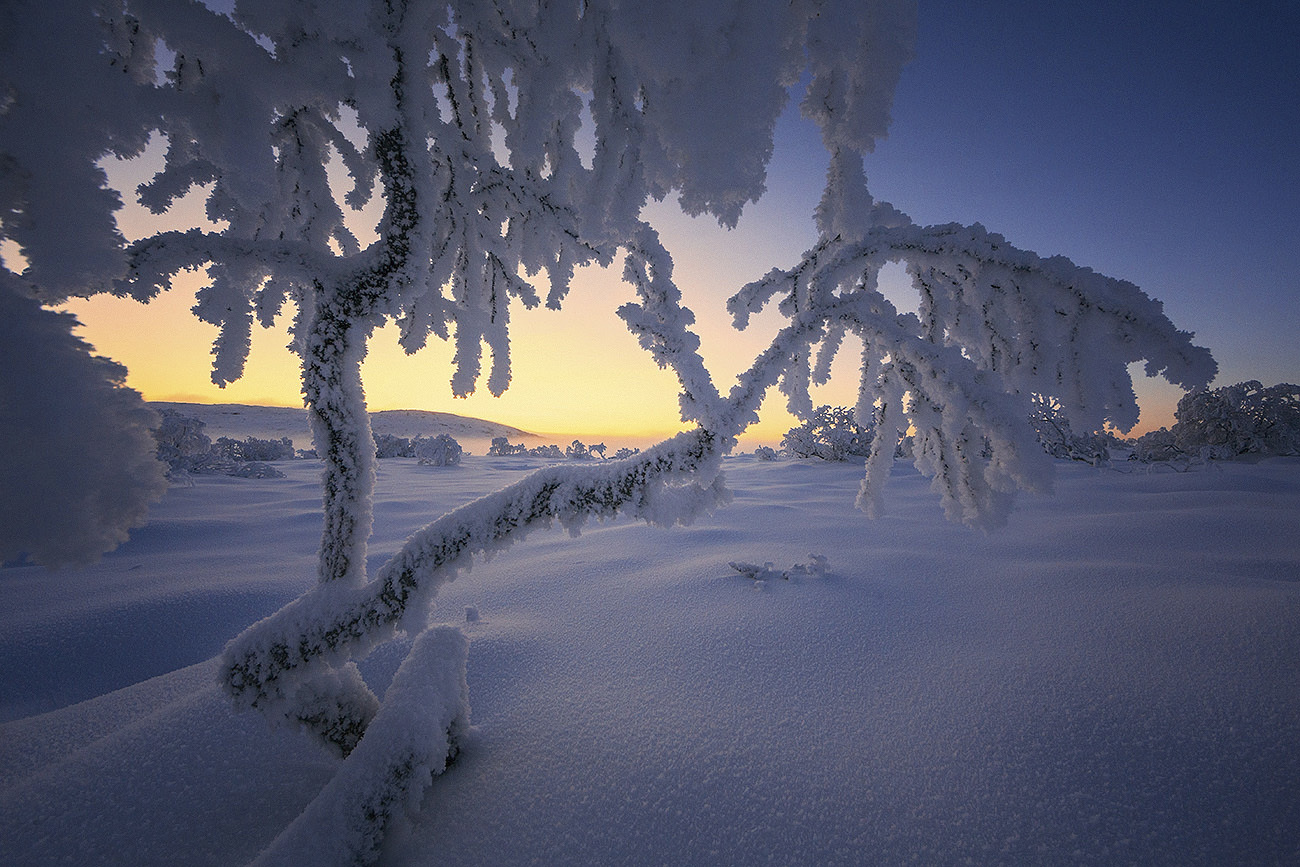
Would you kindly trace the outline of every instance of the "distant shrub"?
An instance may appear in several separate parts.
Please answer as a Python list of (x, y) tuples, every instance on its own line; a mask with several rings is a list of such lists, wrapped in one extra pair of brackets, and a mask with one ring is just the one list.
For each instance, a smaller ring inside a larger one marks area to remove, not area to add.
[(168, 464), (168, 476), (174, 480), (193, 475), (223, 475), (245, 478), (276, 478), (284, 475), (265, 461), (294, 458), (295, 454), (292, 442), (286, 437), (279, 440), (261, 440), (251, 437), (241, 441), (221, 436), (215, 444), (204, 432), (205, 423), (196, 418), (185, 416), (174, 410), (162, 410), (159, 426), (153, 430), (158, 459)]
[(528, 450), (526, 446), (522, 445), (511, 445), (506, 437), (502, 436), (493, 438), (487, 453), (490, 456), (511, 456), (527, 454)]
[(1171, 430), (1161, 429), (1127, 442), (1133, 448), (1133, 459), (1144, 462), (1228, 459), (1244, 455), (1300, 455), (1300, 386), (1284, 383), (1269, 387), (1253, 380), (1215, 389), (1201, 389), (1185, 395), (1179, 402), (1175, 415), (1177, 421)]
[(221, 437), (212, 445), (211, 450), (214, 456), (239, 462), (255, 461), (260, 462), (293, 459), (296, 455), (292, 440), (287, 437), (276, 440), (267, 440), (255, 438), (250, 436), (241, 441), (226, 437)]
[(421, 465), (440, 466), (454, 466), (460, 463), (462, 455), (462, 449), (458, 442), (448, 434), (443, 433), (431, 438), (417, 436), (412, 444), (413, 456), (417, 457)]
[(874, 426), (861, 427), (857, 422), (852, 408), (824, 406), (816, 408), (811, 417), (802, 424), (790, 429), (783, 438), (781, 443), (784, 453), (797, 458), (818, 458), (830, 461), (843, 461), (855, 457), (865, 457), (869, 452)]
[(1194, 391), (1180, 399), (1176, 412), (1177, 423), (1173, 430), (1176, 445), (1185, 452), (1202, 451), (1209, 458), (1229, 458), (1248, 454), (1271, 455), (1300, 455), (1300, 386), (1285, 383), (1267, 387), (1254, 380), (1216, 389)]
[(775, 461), (778, 457), (778, 453), (772, 448), (768, 446), (758, 446), (754, 451), (754, 457), (761, 461)]
[[(589, 446), (576, 439), (562, 451), (556, 444), (541, 445), (530, 448), (524, 445), (512, 445), (505, 436), (492, 439), (487, 455), (492, 456), (527, 456), (551, 460), (591, 460), (598, 457), (604, 459), (607, 448), (604, 442)], [(621, 448), (614, 457), (629, 457), (637, 452)]]
[(376, 458), (384, 459), (413, 456), (411, 442), (408, 438), (398, 436), (390, 434), (375, 434)]
[[(380, 459), (399, 458), (418, 458), (422, 464), (448, 466), (459, 464), (463, 452), (458, 442), (446, 433), (432, 437), (416, 436), (412, 439), (389, 434), (374, 434), (376, 446), (376, 457)], [(489, 449), (488, 455), (495, 453)], [(498, 441), (493, 440), (494, 447)]]
[(166, 409), (161, 411), (161, 417), (158, 427), (152, 431), (157, 445), (157, 458), (169, 466), (169, 475), (194, 472), (199, 465), (206, 462), (210, 454), (212, 441), (203, 431), (206, 426), (200, 419), (184, 416), (174, 410)]
[(1056, 458), (1085, 462), (1095, 466), (1103, 466), (1109, 463), (1111, 449), (1125, 444), (1109, 432), (1074, 433), (1066, 416), (1062, 412), (1059, 400), (1054, 397), (1035, 394), (1033, 398), (1033, 410), (1029, 419), (1037, 434), (1038, 440), (1046, 452)]

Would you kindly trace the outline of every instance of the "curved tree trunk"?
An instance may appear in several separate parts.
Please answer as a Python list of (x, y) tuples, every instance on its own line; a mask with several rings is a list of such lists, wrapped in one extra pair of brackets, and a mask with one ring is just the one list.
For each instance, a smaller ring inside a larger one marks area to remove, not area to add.
[(318, 577), (321, 582), (342, 581), (352, 585), (364, 582), (366, 547), (372, 524), (375, 449), (360, 372), (371, 327), (338, 310), (337, 295), (317, 285), (317, 308), (309, 327), (303, 372), (303, 392), (307, 404), (318, 456), (325, 462), (322, 478), (324, 524), (319, 554)]

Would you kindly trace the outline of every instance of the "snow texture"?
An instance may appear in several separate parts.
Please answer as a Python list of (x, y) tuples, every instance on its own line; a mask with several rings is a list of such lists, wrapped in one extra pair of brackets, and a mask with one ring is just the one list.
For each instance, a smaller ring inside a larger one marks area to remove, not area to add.
[[(544, 529), (441, 589), (435, 618), (456, 623), (471, 639), (465, 674), (473, 690), (473, 728), (454, 763), (425, 792), (422, 811), (386, 836), (380, 865), (675, 864), (1047, 863), (1290, 864), (1300, 849), (1300, 581), (1300, 465), (1294, 457), (1227, 463), (1188, 473), (1122, 474), (1065, 462), (1053, 497), (1029, 495), (1000, 532), (988, 536), (945, 521), (921, 474), (901, 461), (889, 481), (890, 515), (871, 522), (850, 508), (860, 473), (849, 464), (724, 460), (734, 500), (726, 509), (669, 531), (622, 519), (588, 527), (579, 539)], [(236, 713), (214, 682), (224, 638), (301, 593), (310, 576), (320, 521), (316, 467), (295, 460), (280, 481), (198, 477), (193, 487), (172, 487), (145, 527), (95, 566), (62, 571), (56, 588), (39, 566), (6, 566), (0, 577), (0, 858), (13, 865), (242, 865), (254, 860), (344, 769), (291, 730), (269, 728), (259, 714)], [(455, 474), (401, 460), (378, 466), (376, 557), (396, 551), (429, 511), (447, 512), (519, 480), (541, 461), (470, 456)], [(808, 550), (830, 556), (826, 576), (755, 584), (727, 567), (729, 561), (809, 563)], [(359, 668), (384, 699), (412, 637), (376, 648)]]

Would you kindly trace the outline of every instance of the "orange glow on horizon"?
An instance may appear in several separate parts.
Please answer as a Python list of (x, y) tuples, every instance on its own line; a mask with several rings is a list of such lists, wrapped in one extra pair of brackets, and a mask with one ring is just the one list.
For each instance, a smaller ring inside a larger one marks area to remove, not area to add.
[[(633, 299), (633, 290), (621, 280), (621, 260), (610, 268), (579, 268), (562, 312), (512, 305), (511, 387), (495, 399), (485, 389), (491, 358), (485, 356), (478, 391), (463, 400), (452, 397), (449, 384), (454, 347), (434, 337), (422, 351), (408, 357), (398, 345), (395, 325), (375, 330), (362, 371), (369, 408), (434, 410), (499, 422), (560, 441), (573, 435), (646, 446), (683, 428), (678, 409), (679, 386), (673, 372), (659, 369), (616, 315), (617, 306)], [(212, 383), (210, 350), (218, 329), (197, 320), (191, 312), (203, 274), (181, 273), (168, 290), (147, 305), (108, 296), (72, 300), (63, 306), (82, 321), (81, 335), (102, 354), (127, 366), (127, 384), (152, 400), (301, 407), (299, 359), (288, 347), (292, 310), (283, 310), (272, 329), (255, 328), (243, 377), (221, 389)], [(809, 217), (816, 202), (816, 183), (779, 196), (769, 195), (747, 208), (737, 228), (726, 231), (710, 218), (686, 218), (672, 202), (649, 203), (645, 213), (674, 259), (674, 279), (699, 319), (694, 327), (716, 386), (724, 395), (784, 322), (771, 308), (755, 316), (748, 331), (736, 332), (725, 309), (725, 298), (774, 267), (792, 266), (816, 238)], [(194, 190), (163, 217), (152, 216), (128, 196), (118, 221), (128, 239), (161, 230), (202, 224), (202, 190)], [(1130, 367), (1144, 412), (1131, 436), (1173, 424), (1173, 409), (1182, 390), (1142, 376), (1140, 364)], [(813, 404), (852, 405), (856, 400), (860, 346), (850, 337), (836, 361), (831, 383), (814, 391)], [(776, 444), (796, 421), (775, 389), (762, 406), (761, 420), (741, 437), (742, 448)], [(157, 141), (146, 156), (134, 161), (106, 161), (115, 186), (128, 191), (151, 173), (162, 151)], [(901, 310), (916, 309), (910, 280), (899, 266), (883, 269), (879, 287)], [(18, 263), (17, 251), (5, 249), (7, 262)], [(364, 235), (370, 215), (354, 228)]]

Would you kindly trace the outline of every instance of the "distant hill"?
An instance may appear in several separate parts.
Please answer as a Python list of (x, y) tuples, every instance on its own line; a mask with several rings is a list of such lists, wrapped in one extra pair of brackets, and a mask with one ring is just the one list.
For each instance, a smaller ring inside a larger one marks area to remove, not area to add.
[[(170, 409), (204, 422), (206, 434), (215, 439), (221, 436), (242, 439), (250, 436), (265, 439), (291, 438), (297, 448), (312, 448), (312, 437), (304, 408), (243, 405), (170, 402), (150, 402), (158, 410)], [(536, 444), (542, 442), (537, 435), (504, 424), (442, 412), (415, 410), (392, 410), (370, 413), (373, 432), (407, 437), (449, 434), (464, 447), (481, 454), (493, 437), (505, 436), (513, 443)]]

